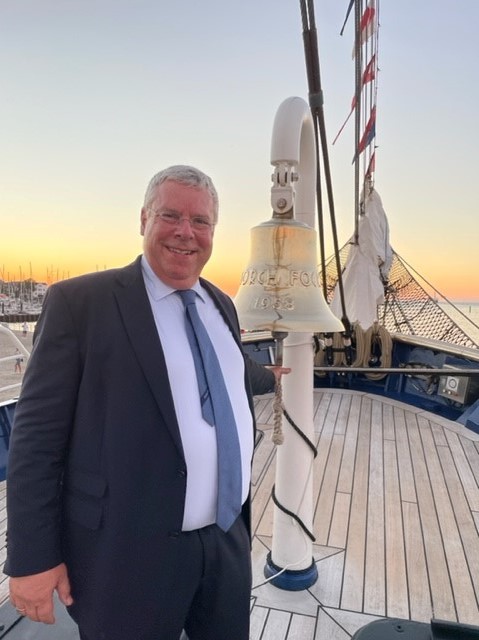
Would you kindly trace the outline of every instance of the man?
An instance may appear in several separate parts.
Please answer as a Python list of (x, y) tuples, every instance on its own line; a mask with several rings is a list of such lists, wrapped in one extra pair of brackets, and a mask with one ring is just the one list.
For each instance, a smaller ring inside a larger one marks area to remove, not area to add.
[(21, 373), (22, 369), (21, 364), (23, 360), (23, 359), (20, 354), (20, 350), (17, 348), (15, 352), (16, 357), (15, 361), (14, 370), (15, 373)]
[[(258, 394), (273, 389), (275, 374), (243, 358), (236, 315), (231, 299), (199, 275), (211, 255), (219, 201), (210, 178), (193, 167), (175, 166), (152, 177), (141, 213), (141, 233), (144, 237), (144, 253), (130, 266), (63, 281), (50, 287), (36, 329), (34, 345), (16, 412), (10, 450), (7, 486), (8, 534), (6, 572), (10, 577), (10, 600), (19, 612), (38, 622), (53, 623), (52, 594), (55, 590), (79, 626), (82, 640), (176, 640), (184, 627), (191, 640), (247, 640), (249, 634), (250, 558), (248, 490), (254, 437), (254, 421), (249, 375)], [(234, 412), (241, 449), (243, 511), (227, 532), (216, 526), (217, 471), (215, 430), (203, 420), (195, 368), (185, 328), (185, 313), (178, 290), (195, 289), (199, 314), (207, 327), (219, 359)]]

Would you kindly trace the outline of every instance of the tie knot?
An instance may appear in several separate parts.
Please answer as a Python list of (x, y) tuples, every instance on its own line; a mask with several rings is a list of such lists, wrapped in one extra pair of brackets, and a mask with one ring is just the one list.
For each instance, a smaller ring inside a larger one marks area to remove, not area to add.
[(182, 300), (183, 304), (185, 307), (191, 304), (196, 304), (196, 295), (197, 295), (195, 291), (191, 289), (186, 289), (188, 290), (177, 290), (177, 292)]

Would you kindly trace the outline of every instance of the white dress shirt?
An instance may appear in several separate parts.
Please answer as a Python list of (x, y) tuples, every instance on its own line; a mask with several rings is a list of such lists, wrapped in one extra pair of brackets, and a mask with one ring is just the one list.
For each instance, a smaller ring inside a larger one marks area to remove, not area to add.
[[(173, 288), (166, 285), (154, 274), (145, 256), (142, 256), (142, 267), (145, 284), (164, 353), (187, 467), (187, 483), (183, 530), (192, 530), (214, 523), (216, 515), (217, 481), (217, 450), (215, 429), (203, 419), (194, 363), (185, 328), (185, 313), (182, 301)], [(249, 491), (253, 445), (253, 432), (252, 417), (244, 385), (244, 360), (231, 332), (211, 298), (198, 281), (192, 288), (198, 293), (197, 302), (198, 312), (207, 329), (219, 360), (234, 413), (240, 442), (242, 467), (242, 501), (246, 501)]]

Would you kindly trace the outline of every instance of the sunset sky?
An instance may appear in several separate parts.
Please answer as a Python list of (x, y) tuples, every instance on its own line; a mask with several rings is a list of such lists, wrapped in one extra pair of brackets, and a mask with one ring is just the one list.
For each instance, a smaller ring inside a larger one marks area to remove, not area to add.
[[(215, 234), (215, 252), (204, 274), (234, 295), (248, 258), (250, 228), (270, 218), (270, 145), (274, 116), (281, 102), (289, 96), (308, 97), (299, 0), (244, 0), (240, 3), (211, 0), (187, 3), (146, 0), (3, 0), (0, 7), (0, 222), (0, 279), (20, 279), (20, 275), (44, 281), (127, 264), (140, 253), (139, 214), (147, 182), (158, 170), (172, 164), (194, 164), (212, 176), (220, 194), (220, 223)], [(479, 301), (479, 215), (478, 39), (479, 3), (474, 0), (380, 1), (379, 68), (376, 138), (376, 186), (389, 219), (392, 247), (450, 300)], [(352, 121), (334, 146), (330, 144), (349, 111), (354, 79), (352, 20), (339, 36), (349, 0), (315, 0), (326, 119), (340, 245), (347, 241), (353, 230), (353, 126)]]

